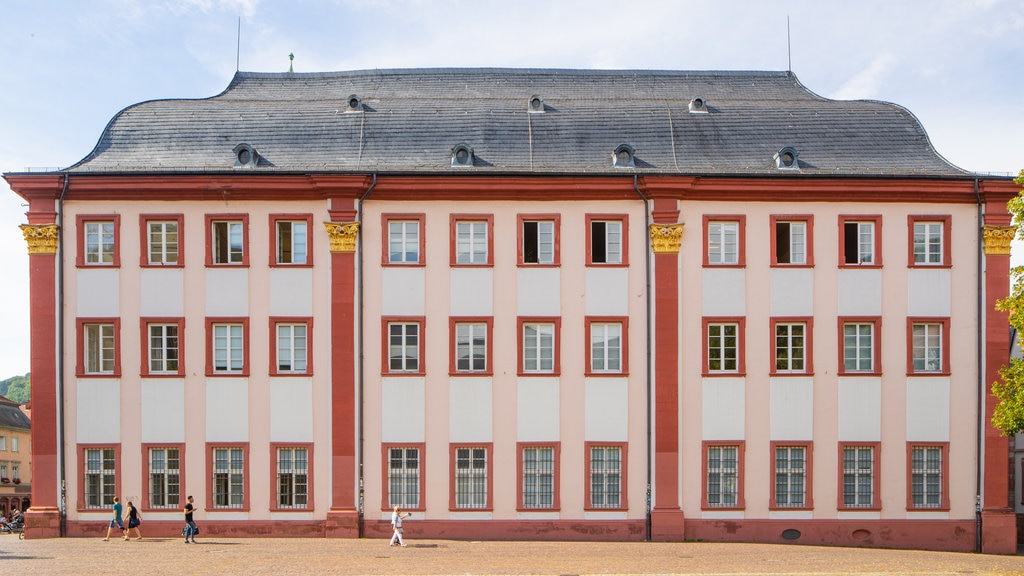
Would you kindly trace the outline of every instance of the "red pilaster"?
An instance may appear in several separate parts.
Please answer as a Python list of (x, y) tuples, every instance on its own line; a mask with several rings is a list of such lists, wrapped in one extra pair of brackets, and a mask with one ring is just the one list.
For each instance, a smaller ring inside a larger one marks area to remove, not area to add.
[[(654, 340), (655, 344), (654, 381), (655, 426), (654, 433), (654, 505), (651, 515), (651, 539), (663, 541), (682, 540), (684, 519), (679, 502), (679, 467), (680, 463), (679, 442), (679, 309), (680, 303), (679, 276), (679, 255), (676, 251), (654, 251)], [(676, 224), (679, 213), (675, 199), (654, 200), (652, 215), (655, 225)]]

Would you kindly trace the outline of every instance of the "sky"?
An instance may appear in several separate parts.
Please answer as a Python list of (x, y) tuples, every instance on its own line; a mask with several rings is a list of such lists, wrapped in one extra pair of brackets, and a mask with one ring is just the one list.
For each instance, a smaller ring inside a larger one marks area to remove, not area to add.
[[(876, 99), (899, 104), (918, 116), (939, 153), (961, 168), (985, 174), (1016, 175), (1024, 168), (1024, 0), (792, 0), (785, 2), (758, 0), (549, 0), (545, 2), (481, 0), (0, 0), (0, 66), (0, 173), (68, 167), (89, 154), (107, 123), (124, 107), (151, 99), (212, 97), (226, 89), (235, 71), (287, 72), (291, 53), (295, 72), (397, 68), (470, 67), (702, 70), (792, 70), (806, 88), (828, 99)], [(0, 320), (0, 379), (29, 372), (29, 295), (27, 246), (17, 226), (26, 222), (24, 201), (0, 181)], [(1024, 243), (1015, 243), (1013, 261), (1024, 260)]]

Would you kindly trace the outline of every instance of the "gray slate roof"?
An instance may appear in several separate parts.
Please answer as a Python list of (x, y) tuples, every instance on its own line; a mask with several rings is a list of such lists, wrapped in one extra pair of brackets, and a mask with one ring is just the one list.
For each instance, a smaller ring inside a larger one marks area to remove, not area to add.
[[(222, 172), (299, 173), (563, 174), (608, 175), (639, 174), (814, 176), (968, 176), (936, 153), (919, 121), (905, 108), (888, 102), (827, 100), (807, 90), (791, 72), (516, 69), (403, 69), (314, 73), (237, 73), (225, 91), (211, 98), (148, 101), (128, 107), (112, 118), (92, 153), (68, 170), (74, 173)], [(256, 168), (237, 168), (234, 147), (241, 143), (252, 145), (261, 157)], [(787, 146), (798, 150), (800, 171), (778, 170), (772, 156)], [(452, 168), (452, 149), (463, 142), (476, 152), (473, 167)], [(636, 168), (615, 168), (612, 153), (622, 143), (635, 149)], [(528, 113), (528, 100), (535, 95), (544, 99), (544, 113)], [(692, 98), (705, 100), (709, 114), (694, 114), (688, 110)], [(351, 94), (362, 99), (363, 112), (345, 112)]]
[(31, 421), (20, 409), (19, 404), (3, 396), (0, 396), (0, 428), (11, 428), (29, 430), (31, 427)]

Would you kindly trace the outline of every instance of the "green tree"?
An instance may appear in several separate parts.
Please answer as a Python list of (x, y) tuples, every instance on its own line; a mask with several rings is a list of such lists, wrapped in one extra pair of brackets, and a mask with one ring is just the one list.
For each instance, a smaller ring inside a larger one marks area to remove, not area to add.
[(30, 398), (30, 373), (22, 376), (16, 376), (0, 381), (0, 395), (4, 396), (11, 400), (22, 404), (28, 402)]
[[(1024, 430), (1024, 359), (1011, 358), (1008, 366), (1003, 366), (1000, 370), (1000, 380), (992, 383), (992, 393), (999, 401), (993, 412), (992, 425), (1006, 435), (1012, 435)], [(1010, 269), (1011, 288), (1008, 297), (997, 302), (996, 309), (1009, 312), (1009, 322), (1019, 337), (1024, 336), (1024, 266), (1015, 266)], [(1019, 225), (1024, 223), (1024, 189), (1017, 196), (1007, 203), (1008, 211), (1013, 215), (1013, 221)], [(1024, 169), (1014, 181), (1024, 188)], [(1020, 226), (1017, 232), (1017, 239), (1024, 239), (1024, 226)]]

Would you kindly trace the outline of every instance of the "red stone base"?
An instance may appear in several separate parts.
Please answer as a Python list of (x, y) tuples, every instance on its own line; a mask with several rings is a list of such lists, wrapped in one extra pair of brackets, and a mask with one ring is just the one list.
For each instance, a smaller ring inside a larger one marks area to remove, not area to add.
[(332, 510), (328, 512), (325, 524), (325, 536), (328, 538), (360, 538), (360, 532), (359, 519), (358, 512), (354, 509), (350, 510)]
[(651, 532), (650, 537), (652, 541), (682, 541), (684, 538), (684, 515), (681, 509), (664, 509), (654, 508), (651, 513)]
[(1004, 510), (982, 510), (982, 552), (993, 554), (1015, 554), (1017, 550), (1017, 537), (1016, 516), (1013, 511), (1008, 508)]
[(60, 513), (58, 508), (54, 507), (38, 507), (32, 506), (24, 513), (25, 523), (24, 535), (26, 539), (56, 538), (61, 536), (60, 529)]

